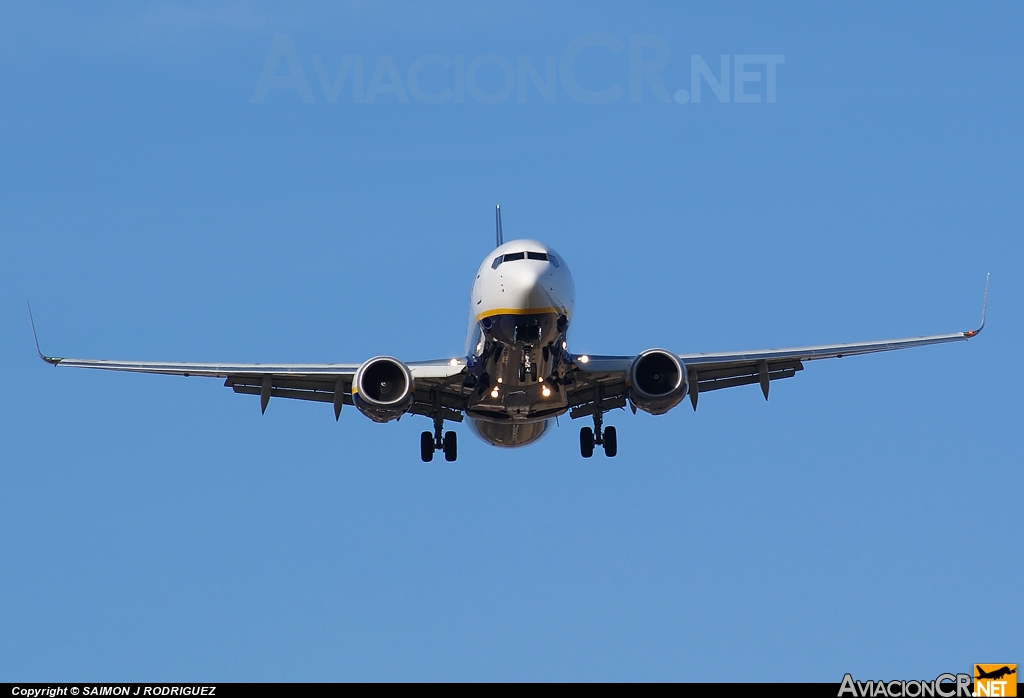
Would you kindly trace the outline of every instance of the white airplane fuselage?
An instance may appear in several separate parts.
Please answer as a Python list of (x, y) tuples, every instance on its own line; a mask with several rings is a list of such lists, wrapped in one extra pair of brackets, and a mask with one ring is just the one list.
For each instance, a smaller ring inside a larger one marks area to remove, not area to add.
[(566, 337), (574, 306), (575, 290), (571, 273), (563, 258), (548, 246), (534, 240), (514, 240), (499, 246), (481, 264), (472, 287), (466, 351), (470, 372), (477, 384), (466, 410), (471, 431), (492, 445), (512, 447), (528, 444), (540, 438), (552, 419), (569, 408), (564, 383), (568, 359)]

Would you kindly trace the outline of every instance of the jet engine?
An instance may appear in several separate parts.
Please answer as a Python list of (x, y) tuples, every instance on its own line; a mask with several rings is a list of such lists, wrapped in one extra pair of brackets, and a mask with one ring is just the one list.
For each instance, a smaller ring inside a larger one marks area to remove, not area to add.
[(352, 395), (354, 404), (360, 412), (375, 422), (384, 423), (398, 418), (410, 409), (414, 399), (414, 387), (411, 372), (405, 364), (394, 358), (381, 356), (372, 358), (361, 365), (354, 377), (352, 387)]
[(677, 405), (687, 393), (687, 376), (685, 368), (676, 355), (661, 349), (649, 349), (638, 355), (631, 364), (628, 371), (628, 376), (630, 384), (629, 399), (637, 408), (652, 414), (664, 414)]

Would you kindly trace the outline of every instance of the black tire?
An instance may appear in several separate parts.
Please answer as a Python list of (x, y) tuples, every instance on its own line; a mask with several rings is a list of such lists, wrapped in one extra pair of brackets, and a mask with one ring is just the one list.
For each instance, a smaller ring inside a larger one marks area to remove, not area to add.
[(443, 450), (446, 461), (453, 462), (457, 460), (457, 432), (449, 431), (444, 434), (443, 445)]
[(581, 456), (584, 458), (588, 458), (592, 457), (594, 450), (594, 435), (593, 430), (589, 427), (582, 427), (580, 433), (580, 446)]
[(604, 429), (603, 434), (603, 448), (607, 457), (614, 457), (617, 453), (617, 435), (615, 427), (609, 426)]
[(423, 462), (431, 462), (434, 455), (434, 442), (432, 433), (428, 431), (421, 432), (420, 442), (421, 458)]

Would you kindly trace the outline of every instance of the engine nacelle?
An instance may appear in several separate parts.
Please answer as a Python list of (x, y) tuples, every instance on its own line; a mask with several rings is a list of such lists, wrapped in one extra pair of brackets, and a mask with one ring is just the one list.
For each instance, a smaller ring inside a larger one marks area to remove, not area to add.
[(649, 349), (638, 355), (631, 364), (628, 371), (628, 377), (630, 382), (629, 399), (637, 408), (652, 414), (663, 414), (679, 404), (686, 395), (688, 386), (686, 369), (677, 356), (663, 349)]
[(372, 420), (381, 423), (391, 421), (398, 418), (410, 408), (414, 400), (414, 389), (413, 378), (409, 369), (403, 362), (391, 357), (381, 356), (369, 359), (358, 369), (353, 379), (352, 390), (353, 403), (359, 411)]

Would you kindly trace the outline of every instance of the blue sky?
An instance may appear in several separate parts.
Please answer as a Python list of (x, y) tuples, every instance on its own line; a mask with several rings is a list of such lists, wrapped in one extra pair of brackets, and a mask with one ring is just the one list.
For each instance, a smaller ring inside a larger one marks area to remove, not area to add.
[[(860, 678), (929, 678), (979, 662), (1024, 661), (1020, 443), (1024, 301), (1021, 187), (1024, 13), (1018, 4), (647, 4), (379, 4), (334, 5), (123, 3), (92, 7), (5, 3), (0, 10), (0, 345), (6, 390), (0, 409), (0, 679), (13, 680), (643, 679), (838, 681), (846, 671)], [(985, 272), (993, 274), (988, 328), (977, 341), (810, 365), (763, 400), (756, 385), (712, 394), (661, 417), (615, 412), (619, 457), (579, 458), (577, 428), (567, 418), (537, 445), (510, 451), (486, 447), (461, 426), (458, 463), (418, 461), (419, 417), (379, 426), (349, 410), (336, 425), (328, 405), (275, 401), (261, 418), (256, 398), (231, 394), (217, 381), (54, 370), (34, 357), (24, 301), (32, 300), (44, 352), (81, 357), (213, 361), (357, 361), (382, 353), (416, 361), (462, 351), (471, 275), (493, 243), (493, 204), (503, 205), (505, 237), (539, 237), (559, 251), (575, 273), (578, 300), (570, 347), (578, 352), (721, 351), (876, 339), (969, 329), (978, 323)], [(529, 80), (522, 98), (505, 75), (524, 55), (541, 79), (574, 48), (575, 93), (559, 71), (552, 102)], [(731, 90), (720, 100), (704, 81), (700, 103), (689, 99), (694, 55), (720, 77), (721, 55), (729, 56)], [(276, 36), (294, 50), (298, 73), (283, 58), (274, 73), (310, 88), (256, 90)], [(663, 60), (661, 97), (646, 78), (631, 101), (630, 36), (643, 61)], [(743, 56), (777, 56), (775, 102), (768, 103), (767, 66), (754, 63), (737, 104), (734, 73)], [(313, 56), (332, 80), (347, 56), (364, 66), (360, 104), (350, 74), (330, 102)], [(436, 105), (411, 95), (407, 71), (422, 56), (440, 56), (416, 77), (423, 94), (453, 94)], [(584, 104), (579, 96), (620, 86), (622, 95), (604, 104)], [(474, 59), (480, 59), (461, 101), (454, 95)]]

